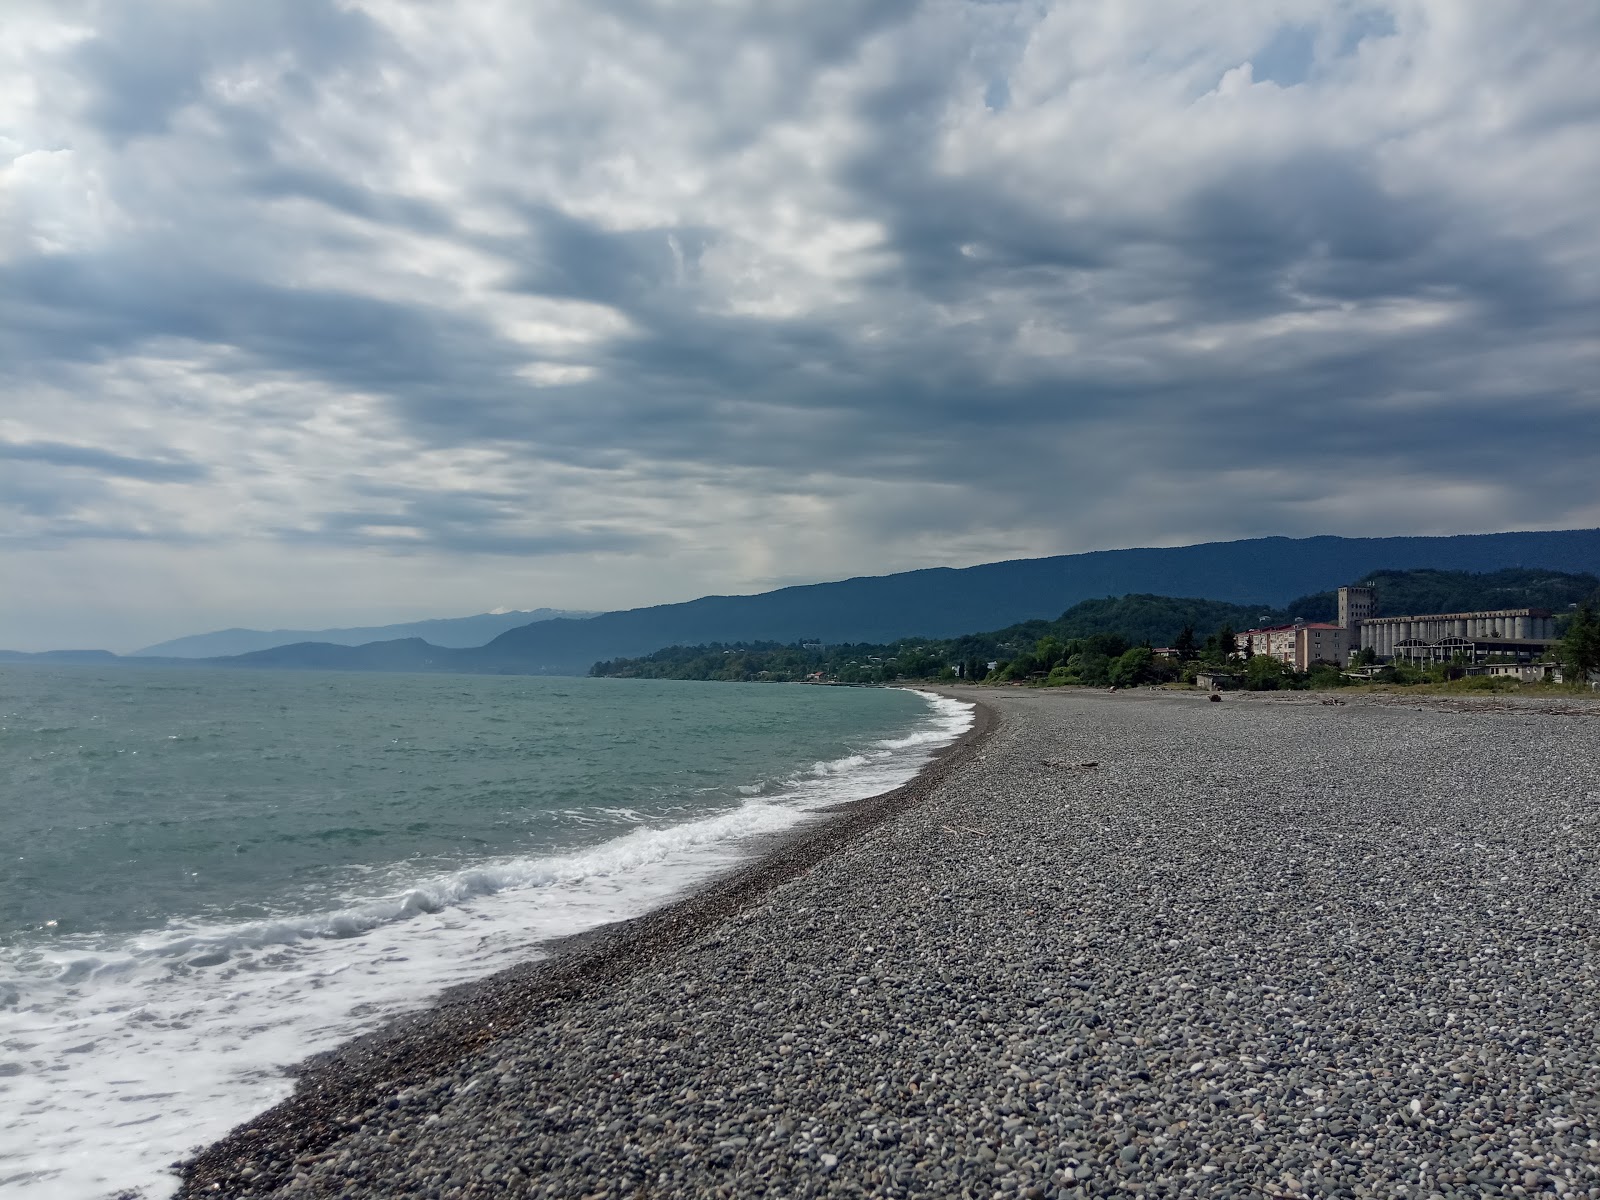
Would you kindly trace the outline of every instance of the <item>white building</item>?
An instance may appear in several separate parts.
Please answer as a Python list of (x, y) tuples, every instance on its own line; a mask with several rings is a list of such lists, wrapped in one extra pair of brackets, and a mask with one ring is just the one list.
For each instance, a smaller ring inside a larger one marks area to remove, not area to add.
[(1531, 659), (1541, 656), (1555, 640), (1555, 621), (1549, 610), (1520, 608), (1501, 610), (1368, 618), (1359, 622), (1359, 649), (1372, 649), (1378, 658), (1389, 659), (1398, 657), (1423, 661), (1446, 661), (1460, 653), (1473, 662), (1492, 655)]
[(1330, 623), (1297, 622), (1293, 624), (1248, 630), (1236, 637), (1240, 652), (1246, 657), (1264, 655), (1274, 658), (1298, 671), (1306, 671), (1319, 662), (1342, 666), (1348, 657), (1351, 642), (1347, 630)]

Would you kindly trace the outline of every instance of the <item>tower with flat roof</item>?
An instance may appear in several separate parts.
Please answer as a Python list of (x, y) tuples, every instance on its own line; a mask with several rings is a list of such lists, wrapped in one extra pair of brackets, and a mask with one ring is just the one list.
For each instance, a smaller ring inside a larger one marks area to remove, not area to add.
[(1349, 633), (1351, 646), (1359, 646), (1358, 627), (1360, 622), (1371, 619), (1376, 616), (1376, 588), (1369, 584), (1340, 587), (1337, 592), (1338, 604), (1337, 624)]

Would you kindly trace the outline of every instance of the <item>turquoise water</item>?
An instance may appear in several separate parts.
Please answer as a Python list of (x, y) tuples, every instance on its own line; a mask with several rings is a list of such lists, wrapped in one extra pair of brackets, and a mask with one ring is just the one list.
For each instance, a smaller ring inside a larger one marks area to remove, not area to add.
[(187, 670), (24, 667), (0, 670), (0, 1107), (21, 1115), (0, 1131), (0, 1184), (26, 1197), (99, 1195), (135, 1183), (157, 1196), (169, 1188), (163, 1165), (287, 1092), (281, 1068), (458, 983), (537, 953), (541, 941), (647, 910), (739, 859), (752, 836), (789, 827), (819, 807), (895, 787), (968, 722), (964, 706), (900, 690), (613, 680)]
[(802, 769), (877, 740), (907, 734), (926, 719), (926, 705), (906, 691), (515, 677), (449, 677), (116, 669), (104, 672), (26, 668), (0, 674), (0, 854), (0, 943), (83, 932), (147, 929), (180, 917), (234, 922), (317, 908), (494, 856), (547, 852), (598, 840), (644, 823), (668, 824), (743, 801), (752, 786), (771, 789)]

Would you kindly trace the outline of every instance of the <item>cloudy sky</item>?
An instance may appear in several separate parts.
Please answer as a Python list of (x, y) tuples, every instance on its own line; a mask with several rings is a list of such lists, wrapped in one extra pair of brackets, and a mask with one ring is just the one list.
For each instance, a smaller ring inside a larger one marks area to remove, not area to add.
[(260, 0), (4, 1), (0, 44), (0, 646), (135, 645), (217, 626), (357, 623), (540, 605), (603, 609), (938, 564), (1270, 534), (1442, 533), (1600, 525), (1600, 7), (1591, 0), (985, 2)]

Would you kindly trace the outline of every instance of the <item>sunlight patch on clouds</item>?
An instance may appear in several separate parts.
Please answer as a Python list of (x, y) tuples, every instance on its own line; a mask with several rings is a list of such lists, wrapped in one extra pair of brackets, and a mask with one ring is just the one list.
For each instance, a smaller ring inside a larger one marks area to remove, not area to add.
[[(214, 0), (81, 7), (19, 2), (0, 50), (0, 364), (15, 381), (0, 409), (0, 436), (41, 451), (0, 474), (14, 534), (125, 570), (119, 538), (135, 539), (207, 604), (241, 600), (209, 575), (227, 565), (285, 598), (298, 579), (247, 566), (306, 556), (329, 595), (352, 596), (333, 564), (356, 559), (375, 581), (585, 607), (944, 562), (1265, 533), (1409, 531), (1561, 524), (1591, 512), (1600, 249), (1592, 198), (1600, 192), (1600, 27), (1590, 0), (1550, 0), (1533, 21), (1515, 7), (1418, 0), (1174, 0), (1127, 6), (1085, 0), (610, 8), (568, 0), (506, 0), (450, 8), (413, 0), (240, 5)], [(1417, 507), (1395, 500), (1407, 488), (1446, 498)]]
[(478, 298), (486, 316), (504, 337), (524, 347), (557, 349), (591, 345), (625, 334), (630, 326), (627, 316), (619, 310), (590, 302), (498, 293)]
[(0, 168), (0, 261), (19, 258), (31, 251), (48, 256), (89, 251), (101, 245), (127, 223), (96, 171), (71, 149), (24, 149)]
[(548, 362), (537, 362), (518, 368), (515, 374), (537, 386), (546, 387), (585, 382), (595, 375), (595, 369), (589, 366)]
[(1299, 339), (1309, 346), (1333, 347), (1353, 338), (1400, 338), (1414, 332), (1436, 328), (1465, 318), (1472, 308), (1464, 301), (1394, 300), (1359, 306), (1352, 304), (1331, 305), (1273, 314), (1255, 321), (1191, 325), (1174, 344), (1199, 353), (1245, 355), (1258, 354), (1267, 349), (1267, 343), (1283, 339)]

